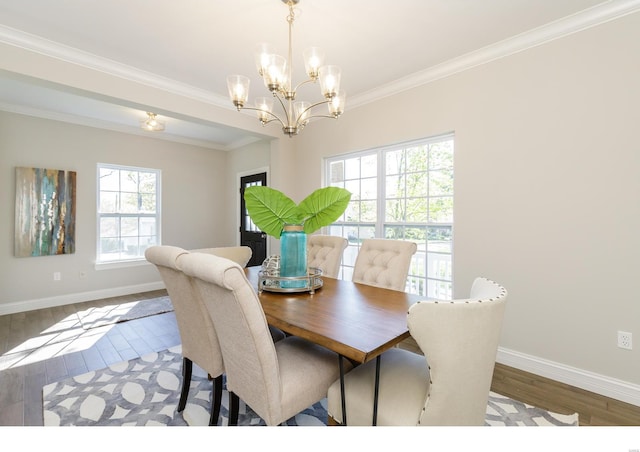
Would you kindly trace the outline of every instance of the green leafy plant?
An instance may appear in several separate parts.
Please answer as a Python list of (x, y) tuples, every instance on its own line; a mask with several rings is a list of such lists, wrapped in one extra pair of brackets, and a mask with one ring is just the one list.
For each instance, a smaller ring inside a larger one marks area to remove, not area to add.
[(244, 198), (247, 211), (256, 226), (263, 232), (279, 239), (283, 228), (287, 224), (302, 224), (304, 232), (308, 234), (312, 233), (335, 222), (345, 211), (352, 195), (348, 190), (337, 187), (326, 187), (316, 190), (307, 197), (298, 205), (281, 191), (265, 186), (250, 186), (245, 189)]

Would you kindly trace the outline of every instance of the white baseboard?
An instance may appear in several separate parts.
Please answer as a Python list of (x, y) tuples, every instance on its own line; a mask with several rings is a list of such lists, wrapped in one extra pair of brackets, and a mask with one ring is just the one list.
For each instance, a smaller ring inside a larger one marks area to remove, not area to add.
[(497, 356), (497, 362), (501, 364), (525, 371), (598, 394), (638, 406), (640, 406), (640, 385), (635, 384), (616, 379), (540, 358), (500, 347)]
[(5, 304), (0, 304), (0, 315), (10, 314), (60, 306), (76, 303), (96, 300), (113, 297), (141, 293), (156, 290), (165, 289), (164, 283), (160, 281), (156, 282), (111, 288), (94, 291), (69, 294)]

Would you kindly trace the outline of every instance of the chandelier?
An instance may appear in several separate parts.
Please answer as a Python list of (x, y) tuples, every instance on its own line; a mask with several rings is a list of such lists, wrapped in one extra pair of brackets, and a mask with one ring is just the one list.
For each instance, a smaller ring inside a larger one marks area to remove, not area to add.
[[(231, 75), (226, 79), (231, 100), (237, 109), (255, 110), (260, 122), (264, 125), (277, 120), (282, 126), (283, 132), (291, 137), (298, 134), (309, 122), (313, 118), (338, 118), (344, 111), (345, 93), (339, 89), (341, 72), (339, 66), (323, 65), (324, 53), (317, 47), (308, 48), (303, 53), (308, 79), (294, 87), (292, 76), (292, 29), (295, 18), (294, 5), (298, 4), (299, 0), (280, 0), (290, 8), (287, 20), (289, 26), (288, 59), (274, 53), (268, 44), (259, 44), (255, 59), (257, 69), (272, 97), (260, 97), (255, 99), (255, 107), (244, 106), (248, 100), (250, 79), (241, 75)], [(296, 92), (303, 84), (319, 82), (323, 100), (314, 103), (296, 100)], [(326, 103), (329, 114), (312, 114), (312, 109)], [(273, 112), (274, 98), (281, 104), (283, 112), (279, 115)]]

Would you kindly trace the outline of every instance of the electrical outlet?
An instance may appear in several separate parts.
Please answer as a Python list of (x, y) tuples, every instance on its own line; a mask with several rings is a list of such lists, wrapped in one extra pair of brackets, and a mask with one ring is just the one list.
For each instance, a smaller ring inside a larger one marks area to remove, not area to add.
[(632, 348), (632, 333), (628, 332), (620, 331), (618, 331), (618, 347), (624, 349), (631, 350)]
[(54, 272), (53, 275), (53, 280), (56, 281), (60, 281), (61, 279), (61, 273), (59, 272)]

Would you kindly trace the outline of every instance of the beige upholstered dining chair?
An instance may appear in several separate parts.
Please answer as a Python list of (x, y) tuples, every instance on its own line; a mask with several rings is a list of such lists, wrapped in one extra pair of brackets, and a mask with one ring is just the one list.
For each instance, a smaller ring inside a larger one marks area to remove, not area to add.
[(326, 397), (328, 387), (339, 375), (338, 356), (327, 349), (295, 336), (289, 336), (275, 343), (271, 340), (266, 318), (256, 291), (239, 265), (214, 255), (188, 254), (180, 257), (178, 262), (185, 273), (191, 277), (214, 323), (220, 342), (224, 362), (230, 401), (229, 425), (237, 425), (240, 398), (269, 425), (277, 425)]
[(325, 276), (333, 278), (337, 278), (339, 273), (340, 266), (344, 251), (348, 244), (347, 239), (343, 237), (317, 234), (315, 235), (309, 235), (307, 241), (307, 258), (309, 267), (313, 267), (320, 268)]
[[(408, 324), (410, 332), (424, 352), (425, 357), (396, 347), (381, 354), (377, 425), (415, 426), (432, 425), (464, 426), (484, 424), (486, 410), (507, 296), (507, 291), (497, 283), (484, 278), (476, 278), (472, 286), (470, 298), (451, 301), (422, 301), (411, 306), (408, 313)], [(346, 410), (348, 425), (371, 425), (373, 414), (375, 361), (369, 361), (345, 375)], [(329, 421), (340, 423), (342, 419), (340, 381), (335, 381), (328, 391), (328, 407)]]
[[(412, 257), (417, 251), (417, 246), (415, 242), (389, 239), (365, 239), (362, 243), (355, 262), (352, 279), (355, 282), (400, 291), (405, 291)], [(413, 338), (407, 338), (397, 346), (418, 353), (419, 349)]]
[(231, 246), (227, 247), (219, 247), (205, 248), (190, 250), (191, 254), (196, 252), (216, 255), (233, 261), (237, 263), (242, 267), (246, 266), (252, 256), (252, 249), (247, 246)]
[(174, 309), (175, 314), (182, 345), (183, 365), (182, 372), (183, 376), (181, 394), (177, 409), (181, 413), (185, 408), (191, 380), (193, 363), (203, 369), (213, 380), (213, 390), (209, 424), (214, 426), (218, 423), (223, 387), (222, 377), (224, 370), (222, 356), (216, 332), (210, 317), (204, 308), (190, 280), (180, 269), (177, 265), (177, 257), (190, 253), (181, 247), (166, 246), (152, 246), (145, 251), (145, 256), (148, 261), (156, 266), (162, 278)]
[[(183, 365), (183, 376), (181, 394), (177, 409), (181, 413), (186, 405), (194, 363), (208, 373), (213, 380), (213, 391), (209, 425), (218, 425), (223, 387), (222, 377), (224, 369), (218, 338), (212, 321), (190, 278), (183, 273), (177, 263), (178, 257), (190, 253), (182, 248), (167, 245), (150, 247), (145, 252), (146, 259), (157, 267), (173, 305), (182, 345)], [(190, 251), (225, 256), (242, 266), (246, 265), (252, 254), (250, 247), (228, 247), (210, 248)], [(274, 341), (284, 338), (284, 333), (276, 328), (269, 328)]]
[(352, 279), (355, 282), (400, 291), (405, 291), (411, 259), (417, 250), (417, 246), (415, 242), (387, 239), (365, 239), (362, 243), (355, 262)]

